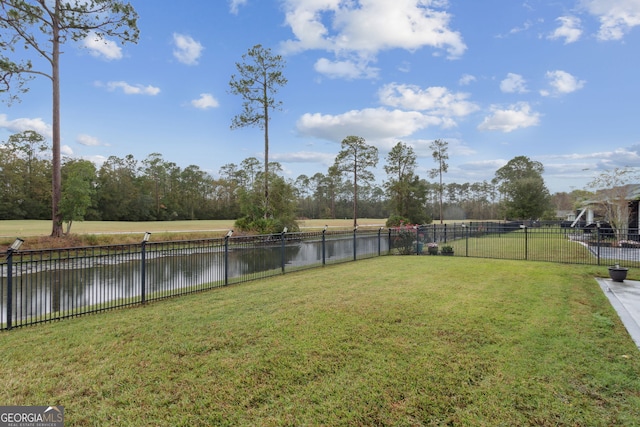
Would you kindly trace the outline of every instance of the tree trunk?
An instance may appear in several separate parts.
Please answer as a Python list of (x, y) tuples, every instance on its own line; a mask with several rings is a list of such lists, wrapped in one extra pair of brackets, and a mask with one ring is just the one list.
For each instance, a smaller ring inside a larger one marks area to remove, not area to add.
[(267, 219), (270, 213), (269, 192), (269, 172), (268, 168), (269, 158), (269, 142), (268, 131), (269, 125), (268, 106), (267, 87), (266, 83), (267, 81), (267, 77), (265, 74), (265, 80), (264, 91), (263, 95), (264, 115), (265, 119), (264, 126), (265, 154), (264, 165), (265, 172), (264, 183), (265, 210), (264, 214), (264, 218)]
[(357, 179), (357, 155), (355, 156), (354, 165), (354, 196), (353, 217), (353, 228), (357, 227), (357, 213), (358, 215), (357, 208), (358, 200)]
[(55, 13), (52, 19), (53, 52), (52, 53), (52, 86), (53, 90), (52, 103), (52, 175), (52, 237), (60, 237), (63, 235), (62, 218), (58, 208), (59, 203), (61, 199), (61, 164), (60, 141), (61, 137), (60, 130), (60, 77), (59, 68), (60, 46), (59, 32), (60, 0), (56, 0), (55, 7)]
[(440, 171), (440, 181), (439, 188), (439, 206), (440, 224), (443, 224), (443, 194), (442, 173), (442, 164), (441, 162)]

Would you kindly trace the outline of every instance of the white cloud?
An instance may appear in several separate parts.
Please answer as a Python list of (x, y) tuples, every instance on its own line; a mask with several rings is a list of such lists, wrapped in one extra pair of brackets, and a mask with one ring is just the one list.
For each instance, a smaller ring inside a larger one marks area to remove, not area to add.
[[(470, 147), (460, 140), (455, 138), (447, 137), (446, 140), (448, 143), (448, 151), (451, 156), (469, 156), (477, 154), (476, 150)], [(432, 159), (432, 150), (430, 147), (434, 139), (405, 139), (403, 142), (413, 147), (417, 156)]]
[(353, 56), (363, 61), (374, 61), (378, 52), (393, 49), (418, 50), (424, 46), (446, 51), (449, 58), (460, 58), (467, 48), (459, 32), (451, 30), (449, 26), (451, 15), (441, 9), (447, 5), (447, 1), (421, 0), (396, 0), (392, 2), (387, 0), (348, 1), (334, 0), (284, 0), (285, 21), (295, 35), (295, 39), (282, 42), (282, 48), (285, 53), (294, 53), (312, 49), (325, 50), (336, 54), (337, 62)]
[[(154, 96), (160, 94), (160, 89), (151, 85), (145, 86), (139, 84), (137, 85), (131, 85), (123, 81), (118, 81), (116, 82), (108, 82), (106, 85), (109, 91), (114, 91), (117, 89), (121, 89), (124, 94), (131, 95), (147, 95)], [(97, 83), (98, 87), (103, 85), (101, 83)]]
[(247, 2), (247, 0), (230, 0), (229, 3), (230, 13), (237, 15), (239, 11), (239, 7), (245, 5)]
[(447, 88), (441, 87), (430, 87), (423, 89), (414, 85), (409, 85), (393, 83), (383, 86), (378, 93), (381, 104), (411, 110), (415, 110), (426, 111), (433, 115), (442, 117), (447, 126), (456, 125), (453, 121), (452, 117), (464, 117), (479, 109), (477, 105), (467, 100), (469, 95), (465, 93), (452, 93)]
[(83, 40), (83, 44), (94, 57), (101, 57), (108, 60), (117, 60), (123, 58), (121, 47), (114, 41), (102, 38), (94, 32), (90, 32)]
[(79, 144), (87, 146), (99, 146), (106, 145), (101, 142), (98, 138), (85, 134), (79, 134), (76, 138), (76, 140)]
[(625, 34), (630, 31), (633, 27), (640, 25), (640, 2), (637, 0), (581, 0), (581, 3), (589, 13), (599, 18), (601, 24), (598, 34), (598, 38), (602, 40), (618, 40), (623, 38)]
[(52, 137), (52, 127), (40, 118), (20, 118), (12, 120), (9, 120), (7, 114), (0, 114), (0, 128), (4, 128), (14, 133), (18, 133), (29, 130), (35, 131), (45, 137), (51, 139)]
[(173, 35), (173, 39), (175, 46), (173, 53), (174, 56), (178, 61), (187, 65), (197, 65), (202, 52), (204, 48), (200, 43), (194, 40), (191, 36), (174, 33)]
[(330, 78), (343, 78), (347, 79), (368, 78), (372, 78), (377, 77), (379, 69), (369, 67), (366, 62), (361, 61), (358, 63), (351, 61), (331, 61), (325, 58), (321, 58), (314, 64), (314, 69), (318, 72), (325, 75)]
[[(531, 32), (532, 28), (541, 24), (545, 21), (542, 17), (534, 20), (529, 19), (524, 22), (521, 26), (511, 28), (507, 33), (501, 34), (497, 34), (495, 37), (499, 39), (510, 38), (508, 37), (514, 36), (520, 33), (527, 33)], [(523, 6), (526, 7), (526, 3), (524, 3)]]
[(534, 24), (530, 21), (526, 21), (521, 27), (516, 27), (512, 28), (509, 32), (509, 34), (515, 34), (529, 30), (533, 25)]
[(635, 165), (640, 164), (640, 146), (636, 145), (631, 145), (633, 146), (616, 148), (606, 151), (601, 151), (585, 153), (557, 154), (549, 154), (542, 157), (545, 159), (571, 161), (579, 161), (584, 162), (581, 164), (594, 164), (598, 162), (619, 159), (623, 162), (628, 162), (628, 165)]
[(529, 104), (525, 102), (521, 102), (510, 106), (506, 109), (501, 109), (497, 106), (491, 106), (491, 115), (485, 118), (483, 122), (478, 127), (479, 130), (500, 131), (507, 133), (521, 128), (525, 128), (538, 125), (540, 120), (540, 114), (536, 112), (531, 111)]
[(407, 73), (411, 71), (411, 63), (407, 61), (403, 61), (398, 67), (398, 71), (405, 73)]
[(74, 153), (71, 147), (67, 145), (63, 145), (60, 147), (60, 151), (62, 155), (69, 156), (73, 156)]
[(88, 160), (92, 162), (99, 168), (103, 165), (102, 164), (108, 160), (108, 158), (104, 156), (100, 155), (94, 155), (90, 156), (82, 156), (83, 160)]
[(329, 166), (335, 161), (335, 154), (331, 153), (304, 151), (299, 152), (281, 153), (274, 153), (269, 157), (276, 161), (285, 163), (319, 163)]
[(462, 86), (466, 86), (469, 85), (477, 80), (475, 76), (468, 74), (464, 74), (460, 79), (458, 83)]
[[(422, 129), (434, 126), (449, 128), (457, 125), (455, 118), (466, 116), (479, 109), (477, 105), (467, 100), (469, 94), (461, 93), (453, 93), (442, 87), (431, 87), (424, 89), (414, 85), (393, 83), (383, 86), (378, 93), (380, 102), (384, 107), (349, 111), (338, 115), (311, 113), (304, 114), (296, 123), (299, 134), (335, 141), (340, 141), (348, 135), (360, 135), (381, 149), (389, 149), (397, 142), (397, 138), (409, 136)], [(386, 107), (393, 107), (392, 111)]]
[(492, 159), (488, 160), (483, 160), (471, 161), (461, 165), (463, 169), (482, 170), (489, 170), (494, 171), (498, 169), (507, 164), (507, 161), (502, 159)]
[(582, 153), (560, 154), (551, 154), (539, 157), (545, 163), (545, 171), (549, 174), (556, 174), (559, 176), (566, 176), (568, 170), (573, 169), (575, 174), (579, 174), (584, 177), (583, 182), (590, 182), (597, 171), (611, 170), (617, 167), (636, 167), (640, 166), (640, 147), (632, 145), (628, 147), (611, 148), (611, 150)]
[(539, 93), (544, 96), (558, 96), (574, 92), (584, 87), (586, 81), (578, 79), (565, 71), (559, 70), (546, 72), (546, 76), (552, 89), (551, 91), (543, 90)]
[(581, 28), (580, 29), (581, 22), (579, 18), (571, 16), (563, 16), (556, 19), (556, 21), (559, 21), (561, 25), (554, 32), (547, 37), (550, 39), (559, 39), (564, 38), (564, 43), (567, 44), (575, 42), (579, 40), (583, 32)]
[(500, 82), (500, 87), (501, 91), (505, 93), (524, 93), (528, 92), (526, 85), (526, 81), (521, 75), (513, 73), (508, 73), (506, 78)]
[(199, 98), (191, 101), (191, 105), (199, 109), (203, 109), (214, 108), (219, 106), (219, 102), (209, 93), (202, 93)]
[(307, 136), (312, 136), (333, 141), (340, 141), (348, 135), (359, 135), (368, 140), (381, 140), (406, 136), (429, 126), (442, 125), (444, 121), (440, 118), (423, 114), (415, 111), (388, 110), (384, 108), (370, 109), (354, 110), (338, 115), (325, 115), (318, 113), (313, 114), (309, 113), (303, 115), (297, 122), (297, 128), (300, 133)]

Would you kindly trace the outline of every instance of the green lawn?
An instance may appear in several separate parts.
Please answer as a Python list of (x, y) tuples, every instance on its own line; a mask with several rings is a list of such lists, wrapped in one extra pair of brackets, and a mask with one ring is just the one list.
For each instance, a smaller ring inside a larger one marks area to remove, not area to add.
[(606, 267), (448, 257), (389, 256), (321, 268), (120, 310), (0, 333), (0, 361), (3, 371), (0, 401), (4, 405), (64, 405), (67, 425), (170, 426), (254, 425), (263, 426), (298, 425), (352, 426), (391, 425), (526, 426), (631, 426), (640, 424), (640, 354), (593, 277), (606, 274)]

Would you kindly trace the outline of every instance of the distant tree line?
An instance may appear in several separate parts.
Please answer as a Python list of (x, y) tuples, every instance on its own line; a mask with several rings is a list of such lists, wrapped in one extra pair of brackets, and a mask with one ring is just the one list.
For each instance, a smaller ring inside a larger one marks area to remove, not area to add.
[[(368, 168), (377, 163), (377, 150), (371, 150), (362, 137), (346, 137), (334, 165), (311, 176), (301, 175), (295, 179), (285, 178), (280, 164), (272, 161), (269, 166), (270, 208), (274, 222), (264, 219), (263, 201), (265, 173), (260, 160), (251, 156), (238, 164), (230, 163), (220, 167), (217, 178), (195, 165), (182, 168), (155, 152), (140, 161), (129, 155), (122, 158), (111, 155), (99, 168), (88, 160), (64, 159), (62, 166), (62, 187), (61, 212), (68, 231), (73, 221), (90, 220), (117, 221), (155, 221), (217, 219), (234, 219), (258, 232), (269, 232), (286, 226), (291, 230), (296, 230), (296, 218), (354, 218), (354, 204), (357, 199), (357, 217), (389, 218), (397, 223), (428, 223), (441, 218), (440, 198), (442, 197), (442, 219), (449, 220), (523, 219), (553, 217), (556, 209), (575, 209), (576, 197), (565, 192), (550, 197), (541, 177), (542, 166), (521, 155), (496, 172), (495, 180), (463, 184), (430, 182), (416, 175), (417, 159), (412, 147), (400, 142), (386, 155), (384, 168), (386, 175), (380, 185)], [(43, 137), (31, 130), (12, 136), (0, 145), (0, 219), (51, 219), (51, 165), (47, 155), (50, 151)], [(588, 193), (582, 191), (578, 195), (584, 198)], [(366, 155), (364, 163), (359, 155)]]

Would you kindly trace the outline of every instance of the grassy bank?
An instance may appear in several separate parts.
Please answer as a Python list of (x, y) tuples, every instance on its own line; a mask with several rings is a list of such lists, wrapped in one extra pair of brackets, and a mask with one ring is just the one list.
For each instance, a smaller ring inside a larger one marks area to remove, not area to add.
[[(8, 246), (18, 237), (25, 239), (24, 249), (58, 248), (80, 246), (92, 246), (116, 244), (139, 243), (144, 232), (151, 232), (155, 241), (183, 240), (221, 237), (225, 235), (227, 231), (234, 228), (234, 220), (165, 221), (136, 222), (116, 221), (91, 221), (75, 222), (69, 235), (62, 238), (54, 239), (48, 237), (51, 232), (51, 221), (37, 220), (2, 220), (0, 224), (0, 248)], [(298, 221), (300, 227), (304, 230), (320, 230), (327, 224), (331, 230), (351, 229), (353, 225), (353, 219), (322, 219), (320, 220), (302, 220)], [(370, 227), (379, 227), (385, 223), (386, 219), (370, 219), (364, 218), (357, 221), (363, 228)]]
[(640, 414), (640, 354), (594, 279), (604, 268), (537, 263), (440, 257), (385, 257), (307, 271), (132, 308), (2, 333), (0, 352), (4, 387), (0, 388), (0, 402), (18, 405), (64, 405), (68, 426), (123, 425), (529, 425), (577, 425), (586, 426), (637, 425)]

